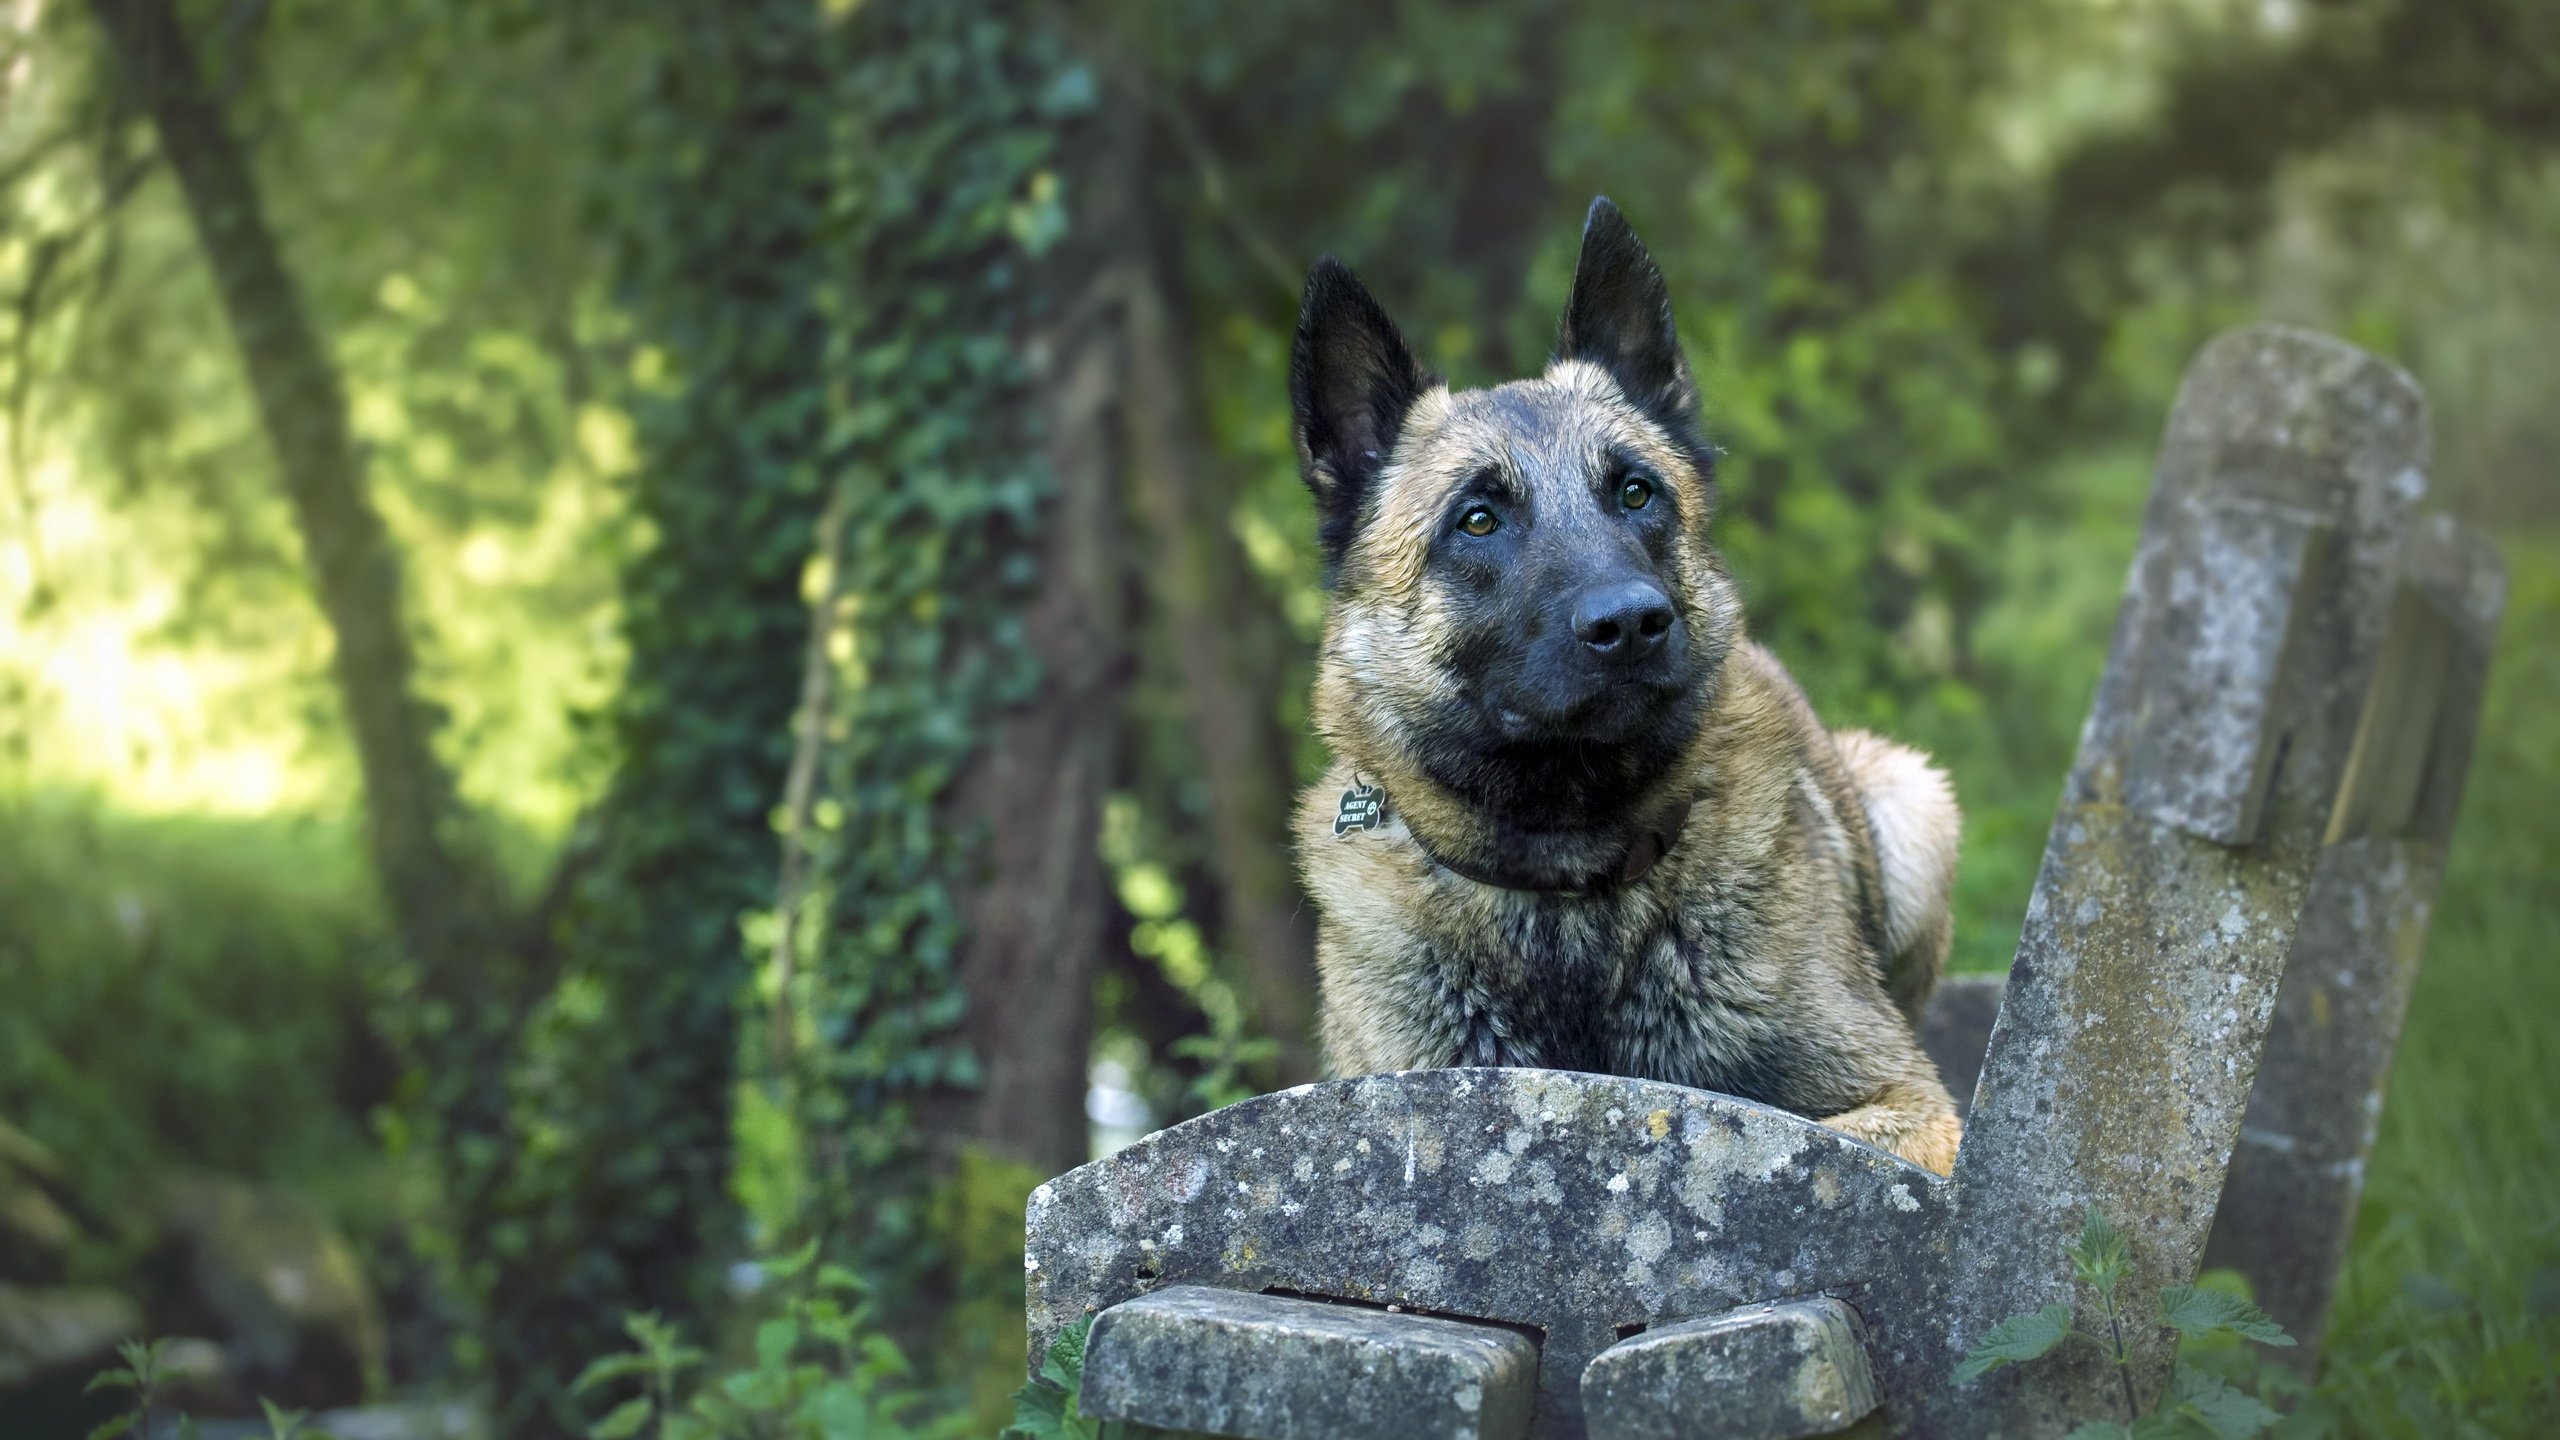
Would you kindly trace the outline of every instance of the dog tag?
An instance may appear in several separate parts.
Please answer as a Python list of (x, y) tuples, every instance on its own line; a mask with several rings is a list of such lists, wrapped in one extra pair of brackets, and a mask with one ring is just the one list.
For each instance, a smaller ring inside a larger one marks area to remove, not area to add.
[(1377, 828), (1385, 820), (1386, 796), (1382, 788), (1361, 783), (1342, 794), (1333, 833), (1339, 838), (1354, 830), (1368, 831)]

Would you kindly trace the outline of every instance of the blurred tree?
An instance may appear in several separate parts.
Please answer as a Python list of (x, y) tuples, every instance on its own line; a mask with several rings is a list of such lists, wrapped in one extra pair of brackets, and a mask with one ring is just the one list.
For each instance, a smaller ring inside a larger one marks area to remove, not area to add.
[(703, 1314), (714, 1300), (715, 1269), (744, 1245), (729, 1180), (739, 1007), (750, 974), (738, 920), (764, 898), (774, 862), (772, 810), (783, 788), (797, 678), (790, 662), (811, 622), (800, 588), (824, 482), (820, 459), (828, 418), (829, 90), (821, 12), (810, 0), (763, 0), (749, 5), (632, 7), (618, 21), (650, 57), (637, 101), (621, 119), (608, 212), (624, 304), (655, 370), (633, 397), (640, 453), (630, 503), (651, 538), (625, 565), (621, 587), (628, 671), (605, 716), (615, 767), (557, 921), (552, 992), (535, 1025), (517, 1089), (519, 1144), (494, 1211), (455, 1217), (489, 1232), (472, 1249), (500, 1424), (510, 1436), (582, 1431), (566, 1388), (586, 1362), (617, 1347), (626, 1313)]
[(149, 116), (192, 215), (298, 521), (314, 591), (335, 635), (334, 673), (364, 777), (368, 838), (378, 884), (410, 962), (416, 1001), (399, 1026), (432, 1087), (432, 1135), (455, 1166), (456, 1203), (467, 1211), (484, 1199), (489, 1163), (467, 1163), (506, 1148), (505, 1060), (521, 995), (509, 964), (512, 933), (505, 894), (456, 795), (452, 773), (432, 748), (437, 713), (414, 692), (414, 657), (402, 615), (398, 560), (366, 492), (337, 369), (310, 324), (265, 220), (258, 187), (167, 0), (96, 0), (93, 8), (140, 110)]
[[(167, 0), (99, 0), (94, 9), (182, 185), (268, 425), (335, 644), (340, 691), (358, 747), (379, 882), (403, 938), (414, 992), (385, 1006), (425, 1084), (420, 1108), (440, 1158), (447, 1219), (508, 1434), (571, 1433), (581, 1428), (565, 1387), (581, 1365), (616, 1344), (625, 1312), (699, 1310), (709, 1295), (703, 1255), (736, 1243), (727, 1158), (737, 992), (747, 973), (735, 926), (770, 872), (768, 809), (780, 783), (792, 675), (772, 662), (806, 631), (799, 587), (815, 494), (824, 333), (816, 303), (826, 126), (811, 4), (669, 17), (656, 105), (634, 110), (630, 151), (644, 209), (624, 216), (626, 285), (669, 374), (639, 404), (649, 456), (635, 499), (656, 540), (628, 566), (623, 590), (631, 669), (610, 713), (616, 784), (529, 916), (514, 911), (432, 742), (436, 713), (415, 695), (394, 550), (366, 496), (340, 380), (266, 226), (256, 183)], [(731, 206), (699, 205), (705, 175), (738, 185)]]

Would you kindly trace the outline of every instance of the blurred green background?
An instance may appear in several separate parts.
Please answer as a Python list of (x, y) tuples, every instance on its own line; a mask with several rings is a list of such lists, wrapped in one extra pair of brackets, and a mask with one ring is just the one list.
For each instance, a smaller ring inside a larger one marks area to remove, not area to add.
[[(2294, 1436), (2560, 1433), (2560, 885), (2560, 9), (2540, 0), (1960, 0), (1006, 4), (895, 0), (7, 0), (0, 30), (0, 1431), (79, 1436), (121, 1402), (79, 1391), (121, 1335), (172, 1337), (164, 1399), (219, 1426), (264, 1396), (418, 1434), (578, 1435), (662, 1375), (731, 1396), (739, 1434), (991, 1434), (1021, 1373), (1020, 1204), (1030, 1185), (1110, 1142), (1310, 1072), (1311, 932), (1281, 837), (1292, 788), (1317, 768), (1303, 697), (1323, 600), (1287, 430), (1284, 361), (1298, 278), (1322, 250), (1349, 259), (1443, 372), (1479, 384), (1539, 365), (1590, 196), (1617, 198), (1666, 270), (1727, 471), (1718, 527), (1753, 620), (1834, 724), (1876, 727), (1934, 751), (1966, 805), (1957, 963), (2003, 968), (2104, 646), (2170, 390), (2206, 335), (2261, 318), (2325, 328), (2411, 368), (2434, 402), (2434, 501), (2495, 533), (2514, 581), (2487, 717), (2319, 1385), (2279, 1396)], [(574, 1392), (644, 1312), (702, 1352)], [(863, 1286), (859, 1315), (812, 1303), (806, 1244)]]

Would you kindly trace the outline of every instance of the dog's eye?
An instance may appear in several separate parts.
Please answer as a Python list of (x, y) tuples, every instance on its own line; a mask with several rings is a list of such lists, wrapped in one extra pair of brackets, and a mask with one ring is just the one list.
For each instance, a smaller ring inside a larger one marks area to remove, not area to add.
[(1641, 476), (1631, 475), (1622, 482), (1619, 492), (1622, 504), (1628, 510), (1642, 509), (1652, 497), (1654, 492), (1651, 483)]
[(1499, 519), (1490, 508), (1480, 505), (1469, 507), (1461, 516), (1458, 523), (1463, 532), (1470, 536), (1481, 537), (1490, 534), (1499, 527)]

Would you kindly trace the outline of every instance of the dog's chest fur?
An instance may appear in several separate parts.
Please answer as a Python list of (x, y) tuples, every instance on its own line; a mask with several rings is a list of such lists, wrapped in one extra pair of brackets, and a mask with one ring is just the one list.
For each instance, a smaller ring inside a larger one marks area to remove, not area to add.
[(1473, 1064), (1529, 1066), (1640, 1076), (1729, 1093), (1809, 1114), (1858, 1103), (1858, 1082), (1814, 1040), (1844, 1000), (1873, 994), (1874, 952), (1849, 903), (1851, 841), (1811, 774), (1785, 763), (1748, 767), (1769, 783), (1708, 789), (1675, 850), (1641, 881), (1585, 896), (1483, 886), (1432, 865), (1400, 825), (1309, 846), (1309, 875), (1326, 914), (1322, 945), (1329, 1047), (1338, 1072)]

